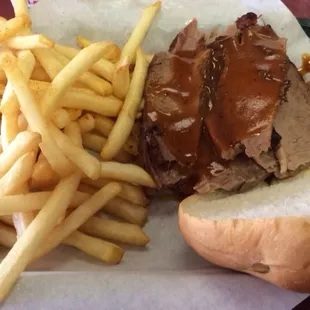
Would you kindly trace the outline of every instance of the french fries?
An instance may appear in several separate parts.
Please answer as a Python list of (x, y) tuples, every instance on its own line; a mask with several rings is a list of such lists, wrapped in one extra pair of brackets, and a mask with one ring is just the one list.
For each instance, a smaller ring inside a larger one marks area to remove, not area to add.
[(73, 163), (91, 179), (95, 180), (99, 178), (101, 172), (100, 163), (95, 157), (90, 154), (85, 150), (80, 148), (73, 143), (70, 138), (60, 131), (57, 127), (50, 123), (49, 127), (50, 127), (51, 132), (57, 142), (57, 143), (60, 148)]
[(129, 63), (133, 63), (135, 59), (137, 50), (141, 44), (155, 17), (161, 6), (161, 1), (156, 1), (155, 3), (145, 8), (143, 13), (140, 19), (127, 42), (122, 50), (121, 56), (121, 60), (128, 56)]
[[(83, 143), (84, 147), (98, 153), (100, 152), (107, 140), (107, 139), (98, 135), (91, 133), (84, 133), (82, 136)], [(131, 161), (132, 159), (131, 155), (123, 150), (122, 150), (116, 155), (115, 159), (120, 162), (123, 163), (127, 163)]]
[[(121, 182), (122, 186), (122, 191), (119, 196), (128, 201), (134, 204), (140, 205), (143, 206), (147, 206), (149, 202), (140, 187), (127, 183), (123, 182)], [(92, 180), (87, 178), (83, 178), (82, 180), (82, 184), (86, 184), (94, 187), (98, 189), (102, 188), (104, 186), (110, 182), (110, 180), (101, 178), (97, 180)]]
[(85, 233), (93, 236), (133, 245), (138, 246), (145, 246), (149, 241), (148, 237), (142, 230), (138, 225), (130, 224), (117, 221), (100, 217), (94, 216), (81, 226), (80, 230)]
[(126, 99), (115, 124), (109, 136), (106, 144), (102, 150), (101, 155), (104, 160), (111, 160), (121, 149), (128, 138), (131, 132), (134, 125), (135, 119), (142, 97), (144, 86), (148, 65), (146, 60), (140, 49), (137, 53), (137, 58), (136, 65), (133, 76)]
[(124, 250), (118, 246), (112, 243), (96, 238), (86, 235), (78, 231), (76, 231), (70, 235), (65, 239), (63, 243), (73, 246), (79, 249), (87, 254), (97, 258), (107, 263), (112, 264), (118, 264), (122, 259), (124, 254)]
[(1, 64), (16, 94), (23, 112), (32, 130), (41, 134), (42, 140), (40, 147), (42, 151), (55, 171), (62, 176), (65, 176), (72, 172), (74, 168), (70, 162), (65, 157), (57, 146), (46, 127), (45, 123), (37, 105), (28, 86), (23, 74), (19, 68), (17, 60), (14, 55), (6, 52), (1, 55)]
[(22, 15), (9, 20), (8, 20), (1, 25), (0, 26), (0, 43), (1, 43), (15, 36), (15, 35), (31, 25), (31, 22), (28, 16), (24, 15)]
[[(108, 82), (93, 74), (89, 72), (84, 72), (78, 79), (82, 84), (86, 85), (91, 89), (97, 93), (103, 96), (111, 95), (112, 93), (112, 85)], [(55, 50), (51, 50), (55, 56), (61, 63), (64, 67), (70, 63), (70, 59), (69, 59), (65, 56)]]
[[(105, 59), (100, 59), (99, 61), (94, 64), (91, 68), (92, 71), (98, 75), (102, 77), (111, 83), (112, 79), (113, 73), (115, 69), (115, 65)], [(80, 51), (74, 48), (62, 45), (56, 44), (54, 48), (55, 50), (70, 59), (74, 58), (79, 52)], [(114, 48), (117, 45), (113, 45)]]
[[(150, 238), (140, 228), (147, 220), (148, 211), (145, 207), (149, 202), (141, 187), (155, 187), (155, 183), (147, 172), (133, 163), (138, 152), (139, 132), (136, 121), (142, 114), (141, 98), (148, 64), (152, 56), (145, 56), (140, 49), (142, 41), (160, 6), (160, 1), (145, 10), (140, 21), (122, 50), (115, 43), (107, 41), (93, 43), (82, 37), (77, 38), (81, 50), (58, 44), (41, 34), (32, 33), (26, 0), (14, 0), (15, 17), (9, 20), (0, 17), (0, 103), (1, 121), (0, 154), (0, 244), (12, 249), (0, 264), (0, 302), (4, 299), (12, 286), (29, 263), (47, 253), (60, 244), (74, 247), (108, 264), (118, 264), (122, 259), (125, 251), (113, 242), (145, 247)], [(99, 211), (122, 220), (120, 221), (94, 216)]]
[[(121, 248), (113, 244), (94, 237), (88, 236), (80, 232), (76, 231), (66, 238), (63, 242), (64, 244), (72, 246), (82, 251), (87, 254), (92, 256), (105, 262), (112, 263), (110, 262), (117, 263), (122, 259), (124, 252)], [(12, 248), (16, 241), (16, 234), (14, 229), (9, 226), (0, 223), (0, 244), (8, 248)]]
[(141, 226), (145, 224), (147, 218), (148, 210), (138, 205), (133, 204), (121, 198), (117, 197), (112, 200), (108, 202), (104, 209), (105, 212), (109, 214), (117, 217), (127, 221), (130, 223), (135, 224)]
[[(16, 212), (24, 212), (24, 213), (41, 210), (44, 205), (52, 193), (51, 191), (45, 191), (43, 192), (34, 192), (25, 194), (21, 194), (5, 196), (0, 199), (0, 220), (3, 220), (3, 215), (10, 215)], [(70, 202), (69, 207), (72, 208), (76, 208), (90, 198), (90, 194), (78, 191), (77, 191), (74, 196)]]
[(2, 261), (0, 265), (0, 300), (2, 301), (9, 292), (11, 288), (17, 280), (19, 276), (24, 270), (33, 257), (33, 254), (37, 252), (42, 243), (54, 228), (58, 219), (67, 208), (74, 195), (80, 180), (80, 173), (78, 172), (60, 181), (44, 206), (26, 230), (17, 241), (7, 255)]
[(43, 115), (47, 117), (56, 110), (59, 106), (58, 100), (64, 95), (68, 88), (74, 84), (78, 78), (80, 76), (87, 71), (88, 71), (91, 66), (101, 58), (104, 53), (113, 43), (107, 42), (105, 43), (95, 43), (88, 47), (82, 50), (76, 57), (72, 59), (70, 63), (59, 72), (52, 82), (50, 87), (47, 90), (44, 96), (40, 105)]
[[(116, 62), (120, 59), (121, 51), (121, 50), (117, 45), (113, 45), (103, 56), (103, 58), (111, 61), (115, 63)], [(92, 44), (92, 42), (81, 36), (77, 36), (76, 41), (78, 45), (82, 48), (88, 47), (88, 46)]]
[[(75, 231), (91, 217), (102, 208), (121, 191), (122, 187), (119, 183), (112, 182), (107, 185), (100, 190), (86, 201), (80, 206), (71, 213), (61, 225), (54, 229), (54, 230), (44, 244), (36, 254), (36, 258), (40, 257), (47, 253), (59, 244), (67, 237), (73, 232)], [(0, 266), (0, 272), (1, 270), (1, 264)]]

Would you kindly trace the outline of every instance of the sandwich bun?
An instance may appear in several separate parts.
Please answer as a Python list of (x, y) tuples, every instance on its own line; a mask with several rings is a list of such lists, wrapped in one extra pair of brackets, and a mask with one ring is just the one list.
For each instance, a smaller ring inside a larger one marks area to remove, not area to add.
[(269, 186), (265, 185), (244, 193), (232, 194), (217, 192), (206, 195), (195, 194), (182, 201), (179, 208), (179, 228), (185, 240), (197, 253), (210, 262), (223, 267), (247, 273), (270, 282), (280, 287), (300, 292), (310, 292), (310, 172), (306, 171), (295, 177)]

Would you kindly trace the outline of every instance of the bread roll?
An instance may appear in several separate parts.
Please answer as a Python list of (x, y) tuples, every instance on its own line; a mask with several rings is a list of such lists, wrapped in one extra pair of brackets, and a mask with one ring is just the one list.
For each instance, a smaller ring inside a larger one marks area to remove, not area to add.
[(270, 186), (264, 185), (249, 192), (238, 194), (230, 194), (221, 192), (205, 195), (194, 195), (184, 200), (179, 206), (179, 226), (185, 240), (196, 252), (209, 261), (217, 265), (247, 273), (270, 282), (281, 287), (300, 292), (310, 292), (310, 172), (304, 172), (294, 178), (286, 180)]

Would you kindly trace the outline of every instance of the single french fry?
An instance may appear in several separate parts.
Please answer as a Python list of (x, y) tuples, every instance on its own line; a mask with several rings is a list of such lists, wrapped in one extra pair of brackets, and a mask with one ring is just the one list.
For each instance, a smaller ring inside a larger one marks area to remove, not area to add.
[[(102, 149), (107, 140), (107, 139), (101, 136), (91, 133), (87, 132), (89, 133), (83, 133), (82, 138), (84, 147), (99, 153)], [(128, 163), (132, 161), (132, 159), (131, 155), (123, 150), (122, 150), (116, 155), (115, 160), (120, 162), (123, 163)]]
[[(115, 69), (115, 65), (107, 60), (106, 59), (102, 59), (92, 65), (91, 69), (93, 72), (102, 77), (111, 83), (112, 79), (113, 73)], [(69, 47), (62, 45), (56, 44), (54, 48), (55, 50), (64, 55), (70, 59), (74, 58), (79, 52), (79, 50), (71, 47)], [(117, 45), (112, 45), (115, 46)]]
[(117, 197), (116, 197), (112, 200), (108, 202), (106, 206), (105, 205), (104, 211), (110, 215), (116, 216), (133, 224), (136, 224), (140, 226), (144, 225), (147, 219), (148, 210), (145, 208), (141, 206), (133, 204), (121, 198)]
[(116, 97), (122, 100), (124, 100), (125, 99), (129, 88), (130, 82), (129, 66), (130, 66), (129, 62), (127, 57), (124, 57), (120, 63), (117, 66), (114, 72), (112, 82), (113, 88), (113, 92)]
[(65, 127), (64, 132), (71, 140), (75, 145), (81, 148), (83, 147), (81, 132), (80, 126), (79, 126), (77, 122), (74, 121), (69, 124), (69, 125)]
[[(147, 206), (149, 203), (149, 201), (145, 196), (141, 188), (128, 183), (122, 182), (121, 181), (122, 187), (122, 191), (119, 196), (124, 199), (134, 204), (140, 205), (143, 206)], [(104, 186), (110, 182), (112, 181), (110, 180), (100, 178), (97, 180), (92, 180), (87, 178), (83, 178), (81, 182), (83, 183), (81, 184), (86, 184), (94, 187), (98, 189), (102, 188)]]
[(79, 230), (87, 234), (92, 236), (115, 241), (129, 244), (137, 246), (145, 246), (149, 241), (148, 237), (142, 230), (140, 226), (133, 224), (125, 223), (97, 216), (93, 216), (86, 222), (81, 226)]
[(121, 56), (121, 60), (128, 56), (129, 63), (133, 63), (135, 59), (137, 50), (141, 45), (146, 34), (151, 26), (154, 19), (161, 6), (161, 1), (156, 1), (156, 2), (144, 9), (144, 10), (140, 19), (125, 45), (122, 50)]
[(60, 179), (59, 175), (54, 171), (48, 162), (45, 156), (41, 153), (39, 156), (37, 161), (34, 166), (31, 178), (31, 188), (37, 187), (40, 188), (44, 186), (46, 186), (53, 185), (58, 183)]
[[(5, 114), (12, 113), (17, 114), (15, 113), (19, 113), (20, 107), (18, 100), (14, 92), (13, 87), (10, 82), (8, 82), (1, 102), (1, 112)], [(30, 51), (23, 51), (18, 53), (18, 58), (17, 62), (20, 69), (26, 81), (28, 81), (29, 80), (35, 65), (35, 59), (33, 55)]]
[(75, 92), (69, 90), (64, 97), (60, 102), (60, 106), (63, 107), (84, 110), (106, 116), (114, 117), (118, 115), (121, 108), (124, 103), (115, 97), (111, 96), (103, 97), (96, 95), (91, 95), (85, 92)]
[[(33, 49), (32, 51), (38, 61), (46, 73), (49, 77), (50, 80), (53, 80), (57, 75), (63, 68), (63, 66), (59, 60), (55, 57), (51, 49)], [(39, 80), (38, 78), (35, 80)]]
[(15, 92), (20, 104), (21, 109), (27, 120), (32, 131), (40, 133), (42, 138), (42, 141), (40, 145), (41, 150), (44, 154), (53, 168), (59, 175), (64, 176), (70, 174), (74, 169), (74, 167), (61, 152), (55, 141), (50, 134), (37, 104), (34, 99), (31, 91), (28, 87), (27, 82), (19, 68), (17, 60), (12, 53), (4, 52), (2, 55), (0, 62)]
[(26, 15), (24, 16), (29, 16), (28, 8), (26, 0), (14, 0), (14, 10), (15, 16), (21, 16)]
[[(109, 60), (114, 63), (115, 63), (120, 60), (121, 50), (118, 45), (113, 45), (103, 56), (103, 58)], [(82, 48), (83, 48), (87, 47), (92, 44), (92, 42), (81, 36), (77, 36), (76, 39), (77, 44)]]
[(80, 173), (75, 173), (61, 180), (43, 207), (28, 228), (16, 242), (8, 254), (2, 261), (0, 265), (0, 300), (3, 301), (3, 300), (9, 292), (11, 288), (17, 280), (19, 276), (25, 269), (28, 264), (32, 259), (54, 228), (60, 215), (65, 212), (71, 201), (78, 186), (80, 179)]
[(127, 182), (134, 184), (148, 187), (155, 188), (156, 186), (152, 178), (145, 170), (140, 167), (136, 165), (130, 164), (126, 164), (114, 162), (101, 162), (101, 172), (100, 177), (110, 179), (122, 181)]
[[(105, 137), (108, 137), (112, 130), (115, 123), (114, 121), (107, 117), (102, 115), (96, 115), (94, 116), (95, 120), (95, 129)], [(123, 149), (129, 153), (135, 156), (138, 155), (138, 146), (137, 141), (130, 136), (123, 146)]]
[[(123, 102), (115, 97), (111, 96), (103, 97), (92, 93), (83, 89), (75, 88), (69, 88), (63, 98), (59, 100), (59, 106), (71, 109), (83, 110), (96, 113), (102, 115), (114, 117), (118, 115), (121, 109)], [(41, 104), (41, 101), (46, 91), (49, 86), (49, 83), (38, 81), (30, 80), (29, 85), (39, 103)]]
[(78, 124), (82, 133), (84, 133), (92, 131), (95, 127), (95, 122), (94, 117), (89, 113), (87, 113), (77, 120), (77, 122)]
[(108, 42), (104, 43), (97, 43), (93, 44), (87, 48), (83, 49), (76, 57), (72, 59), (68, 65), (64, 67), (54, 79), (45, 94), (40, 105), (42, 113), (45, 117), (49, 117), (52, 112), (56, 110), (59, 106), (59, 99), (63, 97), (68, 88), (72, 86), (82, 74), (89, 70), (92, 65), (99, 60), (104, 53), (113, 43)]
[(0, 154), (0, 177), (9, 171), (9, 170), (19, 158), (25, 154), (35, 150), (40, 142), (40, 135), (36, 133), (28, 132), (20, 132), (8, 147), (6, 151)]
[(146, 77), (148, 64), (140, 48), (137, 53), (137, 57), (136, 64), (132, 80), (131, 81), (129, 90), (126, 98), (116, 122), (108, 138), (108, 140), (101, 153), (102, 158), (105, 160), (109, 160), (113, 158), (119, 151), (123, 146), (128, 139), (133, 128), (140, 103), (142, 98), (145, 80)]
[(71, 120), (69, 113), (65, 109), (61, 108), (58, 108), (53, 114), (51, 118), (51, 120), (59, 129), (63, 129), (64, 128), (69, 124), (70, 124)]
[(47, 82), (51, 82), (51, 79), (42, 66), (41, 67), (37, 66), (39, 67), (35, 67), (32, 73), (31, 78), (31, 79), (39, 81)]
[[(102, 79), (99, 77), (90, 72), (85, 72), (80, 76), (79, 76), (77, 80), (88, 87), (93, 90), (97, 93), (103, 96), (111, 95), (112, 93), (112, 85), (108, 82), (106, 80)], [(65, 56), (57, 51), (58, 50), (52, 50), (52, 51), (54, 55), (62, 64), (64, 66), (68, 65), (70, 63), (70, 59)]]
[(100, 174), (100, 161), (90, 154), (85, 150), (80, 148), (73, 143), (70, 138), (63, 133), (54, 125), (51, 122), (49, 126), (53, 136), (57, 143), (60, 148), (69, 159), (83, 172), (90, 178), (95, 180), (99, 178)]
[[(21, 212), (26, 213), (40, 210), (44, 205), (52, 193), (52, 191), (45, 191), (43, 192), (35, 192), (24, 194), (17, 194), (1, 197), (0, 198), (0, 216), (1, 214), (0, 220), (11, 218), (12, 217), (2, 217), (6, 215), (10, 215), (16, 212)], [(76, 208), (82, 204), (92, 196), (88, 193), (77, 191), (74, 196), (70, 202), (69, 207), (72, 208)], [(8, 224), (8, 221), (4, 222)]]
[(30, 179), (32, 172), (33, 166), (35, 162), (36, 158), (36, 152), (31, 152), (26, 154), (25, 154), (17, 160), (11, 168), (0, 180), (0, 196), (9, 195), (14, 193), (19, 187)]
[[(114, 182), (107, 185), (100, 190), (89, 199), (76, 209), (67, 217), (62, 225), (56, 227), (36, 254), (35, 257), (36, 258), (40, 257), (54, 248), (59, 244), (72, 233), (78, 229), (82, 225), (91, 217), (106, 205), (107, 201), (108, 202), (121, 192), (122, 188), (120, 184)], [(0, 266), (0, 272), (1, 270), (1, 264)]]
[[(124, 250), (118, 246), (112, 243), (96, 238), (87, 235), (81, 232), (77, 231), (70, 235), (65, 239), (63, 243), (74, 247), (79, 249), (87, 254), (103, 261), (110, 264), (118, 264), (122, 259), (124, 254)], [(1, 227), (0, 230), (1, 232)]]
[(55, 45), (54, 41), (53, 41), (46, 37), (40, 34), (39, 34), (34, 35), (22, 36), (17, 36), (10, 39), (5, 42), (6, 46), (10, 48), (11, 49), (22, 50), (26, 50), (38, 48), (51, 48)]
[(7, 21), (1, 25), (0, 26), (0, 43), (1, 43), (15, 36), (15, 35), (31, 25), (31, 22), (28, 16), (24, 15), (20, 16), (18, 16)]

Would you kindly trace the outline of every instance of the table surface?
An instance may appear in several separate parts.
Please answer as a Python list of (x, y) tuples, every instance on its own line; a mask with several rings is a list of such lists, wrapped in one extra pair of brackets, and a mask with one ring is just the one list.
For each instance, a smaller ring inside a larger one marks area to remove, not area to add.
[[(281, 0), (289, 7), (296, 17), (305, 18), (310, 18), (310, 1), (308, 0)], [(1, 1), (0, 12), (0, 16), (4, 16), (4, 17), (8, 18), (13, 16), (13, 11), (11, 3), (11, 0), (0, 0)]]

